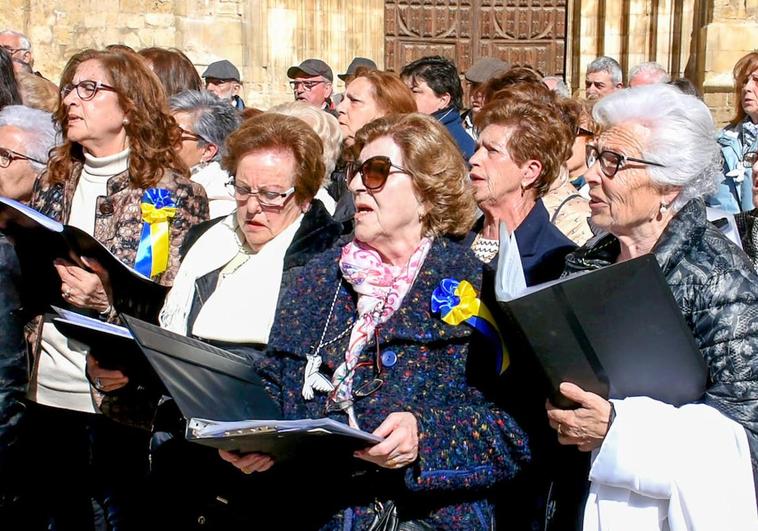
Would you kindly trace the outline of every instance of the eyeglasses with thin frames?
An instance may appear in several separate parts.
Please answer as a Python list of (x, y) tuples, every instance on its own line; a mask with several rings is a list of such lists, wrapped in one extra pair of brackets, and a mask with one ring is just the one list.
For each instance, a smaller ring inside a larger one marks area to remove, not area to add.
[(383, 367), (379, 345), (379, 339), (378, 335), (379, 327), (377, 327), (374, 332), (374, 336), (376, 347), (374, 355), (374, 360), (369, 360), (358, 362), (352, 370), (354, 375), (356, 370), (363, 367), (374, 367), (374, 376), (356, 388), (352, 389), (352, 397), (345, 400), (337, 400), (336, 397), (338, 389), (342, 382), (338, 383), (328, 396), (324, 409), (326, 414), (337, 411), (344, 410), (352, 405), (357, 401), (371, 395), (380, 389), (384, 385), (384, 380), (382, 377)]
[(290, 81), (289, 84), (292, 90), (295, 91), (301, 86), (306, 91), (310, 91), (318, 85), (326, 82), (320, 79), (319, 81)]
[(5, 45), (1, 45), (0, 47), (4, 49), (12, 56), (16, 53), (22, 51), (29, 51), (29, 49), (27, 48), (13, 48), (9, 46)]
[(586, 164), (588, 168), (592, 167), (595, 163), (599, 161), (601, 170), (606, 177), (611, 178), (615, 176), (617, 172), (629, 162), (633, 162), (660, 167), (666, 167), (666, 165), (656, 162), (631, 157), (609, 150), (604, 150), (600, 151), (595, 145), (587, 145), (585, 149), (586, 155)]
[(255, 197), (261, 207), (275, 208), (279, 208), (283, 207), (289, 197), (295, 192), (295, 188), (292, 187), (282, 192), (264, 189), (254, 190), (246, 185), (238, 183), (232, 179), (227, 183), (227, 187), (234, 196), (236, 200), (243, 202), (248, 201), (250, 197)]
[(196, 142), (201, 141), (207, 144), (212, 144), (206, 138), (201, 135), (192, 132), (185, 129), (180, 126), (179, 128), (181, 132), (181, 140), (196, 141)]
[(0, 148), (0, 167), (4, 168), (8, 168), (14, 160), (27, 160), (35, 162), (44, 165), (45, 163), (37, 159), (21, 154), (9, 149), (5, 148)]
[(95, 96), (99, 90), (103, 90), (117, 92), (115, 88), (100, 81), (88, 80), (83, 80), (76, 84), (70, 83), (64, 86), (61, 90), (61, 99), (65, 99), (68, 94), (75, 89), (78, 96), (81, 100), (86, 101), (90, 100), (95, 97)]

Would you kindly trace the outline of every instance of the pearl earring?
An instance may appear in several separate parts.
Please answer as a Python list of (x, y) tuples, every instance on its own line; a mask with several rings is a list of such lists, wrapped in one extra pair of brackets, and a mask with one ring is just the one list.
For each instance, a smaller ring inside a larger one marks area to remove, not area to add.
[(669, 207), (669, 203), (663, 202), (661, 202), (660, 206), (659, 211), (661, 215), (665, 215)]

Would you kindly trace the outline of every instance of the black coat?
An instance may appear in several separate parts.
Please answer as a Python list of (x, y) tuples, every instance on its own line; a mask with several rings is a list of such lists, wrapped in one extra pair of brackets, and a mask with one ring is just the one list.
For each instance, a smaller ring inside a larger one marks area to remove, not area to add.
[(18, 474), (21, 469), (19, 455), (18, 438), (25, 407), (23, 401), (27, 389), (28, 379), (28, 366), (23, 329), (26, 319), (22, 314), (21, 291), (21, 272), (13, 245), (0, 231), (0, 508), (9, 505), (18, 493)]

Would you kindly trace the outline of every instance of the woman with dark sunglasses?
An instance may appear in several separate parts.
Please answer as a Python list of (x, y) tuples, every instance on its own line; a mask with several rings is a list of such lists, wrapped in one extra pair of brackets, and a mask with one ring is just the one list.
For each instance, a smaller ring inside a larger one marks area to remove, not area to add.
[(465, 324), (454, 326), (433, 311), (432, 296), (445, 280), (468, 281), (478, 291), (482, 286), (483, 266), (468, 250), (451, 239), (466, 234), (474, 219), (475, 206), (467, 181), (465, 165), (455, 142), (433, 117), (415, 114), (381, 118), (360, 129), (355, 138), (356, 162), (349, 174), (349, 187), (356, 204), (354, 240), (314, 258), (291, 285), (279, 309), (261, 369), (269, 389), (288, 419), (329, 417), (384, 437), (384, 442), (349, 455), (328, 452), (279, 464), (264, 454), (221, 454), (244, 473), (263, 472), (291, 487), (281, 495), (291, 510), (279, 514), (282, 529), (390, 529), (380, 525), (382, 519), (399, 520), (399, 529), (492, 529), (493, 512), (489, 500), (494, 484), (513, 478), (529, 459), (529, 448), (517, 423), (491, 402), (497, 375), (494, 344)]
[[(200, 185), (190, 182), (188, 169), (175, 152), (180, 132), (168, 111), (164, 88), (138, 55), (123, 50), (85, 50), (73, 56), (62, 72), (60, 102), (53, 116), (63, 133), (63, 142), (52, 151), (45, 171), (35, 183), (30, 205), (49, 217), (87, 232), (127, 265), (162, 285), (171, 285), (179, 265), (179, 249), (191, 226), (208, 218), (207, 198)], [(32, 364), (27, 448), (48, 458), (29, 475), (35, 477), (36, 513), (30, 516), (30, 530), (38, 519), (50, 518), (54, 528), (91, 530), (93, 524), (93, 495), (101, 499), (114, 530), (131, 524), (138, 513), (128, 509), (139, 492), (143, 474), (147, 471), (147, 433), (121, 426), (98, 413), (92, 387), (85, 374), (86, 345), (66, 339), (47, 317), (40, 315), (29, 324)], [(54, 264), (61, 278), (59, 292), (43, 300), (114, 323), (119, 311), (155, 316), (163, 300), (115, 301), (108, 287), (107, 273), (86, 257), (79, 257), (76, 263), (62, 260)], [(160, 238), (142, 237), (143, 230), (159, 224), (167, 229)], [(89, 480), (95, 466), (107, 468), (111, 473)], [(154, 261), (139, 258), (152, 255), (153, 244), (166, 252), (155, 252)], [(94, 455), (97, 462), (94, 466), (89, 455)]]
[(700, 100), (668, 85), (656, 84), (621, 91), (603, 98), (592, 111), (603, 132), (586, 148), (592, 222), (607, 231), (567, 257), (566, 273), (591, 270), (653, 253), (706, 361), (709, 385), (702, 402), (677, 408), (642, 396), (609, 401), (566, 382), (559, 387), (563, 395), (581, 405), (577, 410), (562, 410), (548, 404), (548, 418), (561, 443), (593, 454), (589, 477), (592, 484), (584, 515), (584, 530), (621, 527), (642, 530), (709, 528), (748, 529), (757, 522), (753, 475), (758, 454), (758, 347), (758, 279), (747, 257), (707, 220), (703, 197), (717, 189), (720, 159), (710, 112)]

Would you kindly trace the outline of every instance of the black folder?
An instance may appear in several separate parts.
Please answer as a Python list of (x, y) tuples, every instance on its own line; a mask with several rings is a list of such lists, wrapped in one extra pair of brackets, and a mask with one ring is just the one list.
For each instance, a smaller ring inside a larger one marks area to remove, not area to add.
[(149, 315), (162, 305), (168, 288), (151, 280), (122, 262), (92, 236), (75, 227), (62, 224), (25, 205), (8, 198), (0, 197), (0, 228), (12, 238), (24, 277), (30, 279), (41, 299), (40, 303), (61, 305), (65, 303), (61, 297), (59, 276), (53, 265), (55, 259), (65, 259), (87, 269), (81, 258), (86, 257), (96, 259), (109, 274), (114, 305), (117, 310), (134, 314)]
[(299, 453), (339, 452), (343, 453), (375, 444), (380, 438), (329, 419), (280, 420), (282, 415), (279, 405), (269, 396), (258, 374), (245, 358), (195, 339), (176, 334), (130, 316), (122, 317), (140, 348), (174, 400), (187, 422), (186, 439), (200, 444), (234, 451), (267, 453), (281, 460)]
[(513, 300), (499, 302), (505, 316), (502, 332), (510, 351), (516, 354), (523, 350), (535, 357), (542, 368), (550, 385), (551, 399), (556, 406), (568, 408), (577, 406), (557, 392), (560, 382), (568, 381), (605, 398), (621, 399), (634, 396), (645, 396), (677, 406), (696, 401), (704, 396), (707, 380), (707, 371), (704, 359), (653, 255), (648, 254), (631, 260), (530, 288)]

